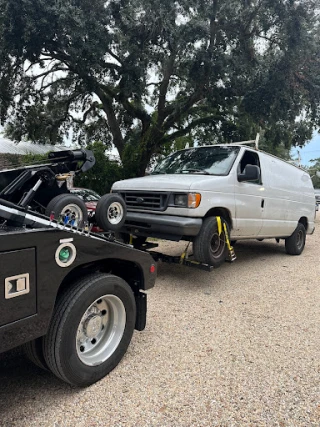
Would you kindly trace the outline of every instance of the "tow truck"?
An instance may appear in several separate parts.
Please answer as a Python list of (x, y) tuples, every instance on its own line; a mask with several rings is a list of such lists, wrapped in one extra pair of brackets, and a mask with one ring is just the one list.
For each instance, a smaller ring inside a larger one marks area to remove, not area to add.
[[(8, 181), (8, 173), (1, 177), (5, 191), (0, 192), (0, 305), (0, 352), (4, 352), (22, 345), (29, 359), (41, 368), (50, 370), (60, 379), (74, 386), (85, 387), (101, 379), (117, 366), (126, 352), (135, 329), (141, 331), (146, 327), (147, 291), (155, 285), (156, 265), (151, 255), (130, 245), (116, 240), (114, 232), (124, 219), (125, 209), (120, 200), (111, 195), (104, 196), (100, 208), (101, 221), (112, 229), (102, 234), (92, 233), (87, 223), (76, 220), (68, 211), (58, 215), (35, 210), (35, 201), (38, 189), (45, 181), (55, 188), (52, 166), (37, 172), (33, 168), (12, 174), (12, 182)], [(24, 188), (32, 176), (32, 185)]]

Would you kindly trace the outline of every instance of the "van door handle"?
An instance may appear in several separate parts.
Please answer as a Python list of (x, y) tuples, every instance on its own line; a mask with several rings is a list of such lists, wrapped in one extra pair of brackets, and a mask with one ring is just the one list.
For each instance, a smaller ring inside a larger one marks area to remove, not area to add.
[(263, 198), (261, 201), (261, 208), (264, 208), (265, 201)]

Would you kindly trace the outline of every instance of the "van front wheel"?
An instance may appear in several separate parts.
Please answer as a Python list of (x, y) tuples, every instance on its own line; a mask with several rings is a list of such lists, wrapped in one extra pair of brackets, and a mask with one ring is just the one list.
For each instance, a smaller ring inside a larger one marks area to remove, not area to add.
[(294, 255), (300, 255), (302, 252), (305, 246), (306, 236), (306, 230), (302, 223), (299, 223), (297, 227), (291, 236), (285, 239), (285, 247), (287, 254)]
[(219, 236), (218, 226), (217, 222), (216, 217), (209, 217), (204, 220), (203, 224), (199, 233), (196, 237), (193, 243), (193, 251), (195, 260), (204, 263), (211, 265), (216, 268), (225, 262), (228, 252), (224, 227), (225, 220), (221, 219), (222, 225), (222, 231)]

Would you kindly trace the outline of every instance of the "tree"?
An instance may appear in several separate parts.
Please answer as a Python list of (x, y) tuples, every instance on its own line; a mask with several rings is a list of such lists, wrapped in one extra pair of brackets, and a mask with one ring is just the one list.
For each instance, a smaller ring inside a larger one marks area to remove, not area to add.
[(311, 177), (312, 177), (313, 184), (315, 188), (320, 188), (320, 158), (318, 158), (310, 161), (311, 165), (312, 164), (309, 168), (309, 172)]
[(73, 138), (83, 143), (99, 140), (107, 145), (114, 144), (122, 160), (127, 176), (142, 175), (152, 156), (168, 151), (174, 142), (186, 140), (200, 144), (252, 139), (258, 130), (263, 130), (267, 147), (272, 151), (280, 144), (288, 150), (292, 145), (303, 145), (319, 122), (320, 79), (319, 70), (319, 24), (316, 10), (317, 0), (296, 1), (292, 0), (161, 0), (0, 0), (0, 116), (10, 136), (16, 140), (25, 137), (34, 141), (59, 141), (72, 130)]
[(105, 155), (105, 145), (99, 141), (88, 146), (88, 149), (92, 150), (94, 154), (96, 162), (94, 167), (85, 173), (82, 173), (76, 176), (74, 182), (74, 186), (88, 188), (97, 192), (101, 195), (110, 192), (113, 183), (123, 178), (124, 176), (122, 168), (117, 161), (111, 160)]

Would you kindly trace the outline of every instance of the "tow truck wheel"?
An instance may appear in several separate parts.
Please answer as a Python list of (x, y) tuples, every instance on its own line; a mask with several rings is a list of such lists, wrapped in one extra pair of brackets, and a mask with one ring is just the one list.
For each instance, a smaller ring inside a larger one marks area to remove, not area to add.
[(219, 235), (217, 222), (216, 217), (207, 217), (204, 221), (201, 229), (199, 233), (196, 237), (193, 243), (193, 249), (194, 257), (197, 261), (211, 265), (216, 268), (225, 262), (228, 252), (228, 247), (226, 242), (226, 238), (224, 229), (224, 225), (225, 221), (221, 218), (222, 226), (222, 231), (220, 235)]
[(106, 231), (116, 231), (120, 229), (123, 225), (125, 221), (126, 213), (126, 206), (124, 201), (122, 197), (118, 195), (114, 194), (106, 194), (100, 198), (96, 206), (95, 219), (99, 227)]
[(53, 373), (64, 381), (76, 386), (87, 386), (94, 383), (102, 378), (118, 365), (125, 353), (131, 340), (135, 325), (136, 315), (136, 306), (133, 292), (127, 283), (115, 275), (96, 273), (86, 277), (76, 283), (62, 294), (58, 300), (48, 332), (44, 339), (43, 346), (45, 359), (48, 366)]
[(27, 358), (33, 363), (42, 369), (47, 370), (48, 368), (44, 358), (42, 344), (42, 337), (29, 342), (28, 342), (23, 345), (23, 350)]
[(87, 221), (88, 217), (87, 210), (85, 203), (78, 196), (70, 194), (60, 194), (52, 199), (48, 204), (45, 212), (46, 216), (50, 216), (53, 211), (56, 219), (61, 215), (68, 215), (71, 222), (71, 217), (74, 216), (75, 220), (75, 225), (81, 223), (79, 222)]

